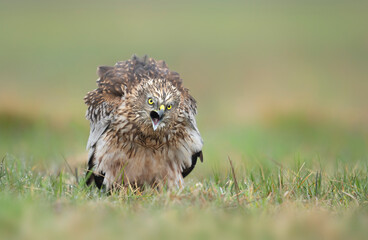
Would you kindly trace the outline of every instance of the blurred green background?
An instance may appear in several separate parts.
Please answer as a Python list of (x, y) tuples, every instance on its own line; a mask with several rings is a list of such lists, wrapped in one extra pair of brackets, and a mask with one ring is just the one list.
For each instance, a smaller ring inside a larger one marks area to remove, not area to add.
[(198, 124), (205, 142), (205, 163), (198, 166), (192, 177), (205, 178), (214, 172), (228, 167), (227, 156), (231, 156), (237, 168), (262, 165), (276, 166), (274, 162), (292, 164), (295, 160), (327, 167), (341, 162), (351, 165), (367, 161), (368, 154), (368, 1), (360, 1), (146, 1), (0, 1), (0, 157), (9, 154), (46, 168), (64, 163), (63, 158), (72, 164), (85, 164), (86, 158), (85, 146), (90, 127), (84, 117), (86, 107), (83, 102), (84, 95), (96, 87), (96, 67), (100, 65), (114, 65), (116, 61), (129, 59), (132, 54), (143, 55), (165, 60), (171, 69), (180, 73), (184, 82), (198, 102)]
[[(312, 239), (362, 239), (367, 236), (368, 100), (368, 1), (144, 1), (42, 1), (0, 0), (0, 236), (9, 239), (82, 239), (118, 237), (169, 239), (201, 239), (259, 237), (263, 239), (288, 239), (298, 239), (302, 236)], [(65, 168), (67, 161), (73, 171), (76, 166), (82, 175), (87, 159), (85, 147), (89, 132), (89, 123), (84, 117), (86, 108), (82, 97), (96, 87), (96, 68), (100, 65), (114, 65), (117, 61), (129, 59), (134, 54), (165, 60), (171, 69), (180, 73), (185, 85), (198, 102), (198, 124), (205, 143), (203, 151), (205, 159), (186, 180), (186, 188), (179, 193), (136, 194), (102, 195), (95, 189), (88, 189)], [(234, 192), (234, 182), (229, 171), (228, 156), (232, 159), (241, 189), (241, 193)]]

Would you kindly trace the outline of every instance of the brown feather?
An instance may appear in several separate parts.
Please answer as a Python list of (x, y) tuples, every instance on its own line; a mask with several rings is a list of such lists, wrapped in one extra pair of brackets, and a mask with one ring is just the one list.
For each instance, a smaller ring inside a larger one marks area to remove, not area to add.
[[(99, 181), (97, 185), (105, 184), (109, 189), (128, 182), (138, 185), (156, 182), (170, 186), (182, 186), (185, 171), (185, 176), (191, 172), (195, 166), (197, 157), (203, 162), (202, 147), (203, 143), (195, 122), (196, 108), (196, 101), (189, 93), (188, 89), (184, 88), (179, 74), (170, 70), (164, 61), (157, 61), (146, 56), (139, 58), (134, 55), (130, 60), (118, 62), (113, 67), (105, 66), (99, 67), (97, 71), (99, 78), (97, 82), (98, 88), (88, 93), (84, 99), (88, 107), (86, 117), (91, 123), (91, 130), (87, 148), (89, 149), (89, 170), (93, 171), (94, 179)], [(166, 112), (159, 129), (154, 131), (147, 115), (149, 107), (145, 99), (153, 94), (157, 101), (172, 101), (174, 109)]]

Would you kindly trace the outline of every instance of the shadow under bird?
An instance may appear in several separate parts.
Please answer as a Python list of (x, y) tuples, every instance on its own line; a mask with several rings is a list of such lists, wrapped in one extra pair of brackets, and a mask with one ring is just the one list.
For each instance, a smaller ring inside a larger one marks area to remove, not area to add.
[(196, 102), (183, 85), (179, 74), (168, 69), (164, 61), (157, 61), (146, 56), (140, 59), (134, 55), (130, 60), (118, 62), (113, 67), (107, 66), (98, 67), (97, 73), (99, 77), (97, 81), (98, 88), (88, 93), (84, 99), (88, 107), (86, 117), (90, 122), (90, 133), (87, 145), (88, 159), (87, 184), (95, 183), (100, 188), (104, 186), (109, 190), (123, 187), (129, 185), (139, 187), (146, 185), (157, 187), (163, 186), (181, 188), (184, 184), (184, 178), (194, 169), (198, 158), (203, 162), (202, 148), (203, 142), (196, 123), (195, 116), (197, 112)]

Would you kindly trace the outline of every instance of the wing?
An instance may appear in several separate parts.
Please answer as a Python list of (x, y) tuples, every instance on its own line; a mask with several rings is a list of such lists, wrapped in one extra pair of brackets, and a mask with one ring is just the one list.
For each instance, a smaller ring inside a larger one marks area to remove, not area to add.
[(86, 114), (86, 118), (90, 121), (90, 132), (87, 144), (88, 156), (88, 170), (86, 174), (86, 184), (91, 184), (94, 180), (97, 186), (101, 188), (104, 177), (100, 175), (96, 175), (92, 172), (95, 164), (94, 160), (96, 145), (97, 142), (109, 127), (114, 116), (114, 112), (123, 101), (124, 91), (124, 84), (115, 77), (115, 68), (103, 66), (98, 68), (97, 72), (99, 76), (98, 82), (98, 88), (90, 92), (85, 96), (84, 100), (88, 107)]
[(203, 161), (203, 155), (201, 150), (200, 152), (198, 152), (192, 155), (192, 165), (188, 168), (183, 169), (182, 174), (183, 178), (184, 178), (190, 173), (191, 173), (195, 166), (197, 162), (198, 156), (200, 159), (202, 163)]
[(200, 133), (197, 127), (195, 116), (197, 113), (197, 108), (195, 99), (188, 93), (188, 89), (184, 93), (185, 96), (186, 94), (186, 107), (185, 114), (187, 121), (187, 131), (189, 134), (192, 141), (192, 142), (189, 147), (193, 152), (193, 154), (191, 158), (191, 166), (187, 167), (182, 170), (182, 175), (184, 179), (188, 174), (192, 172), (192, 171), (196, 165), (198, 157), (199, 159), (200, 157), (200, 161), (203, 162), (203, 152), (202, 154), (203, 141), (201, 137)]

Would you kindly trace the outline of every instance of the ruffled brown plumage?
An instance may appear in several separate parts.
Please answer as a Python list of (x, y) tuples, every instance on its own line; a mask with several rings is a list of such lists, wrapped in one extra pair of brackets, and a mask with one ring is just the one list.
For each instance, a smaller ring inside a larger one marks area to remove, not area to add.
[[(141, 185), (146, 183), (150, 184), (153, 180), (170, 185), (182, 185), (182, 178), (188, 174), (194, 167), (198, 156), (202, 157), (201, 149), (203, 144), (201, 137), (197, 128), (195, 118), (196, 112), (196, 102), (187, 89), (183, 87), (182, 80), (178, 73), (169, 70), (164, 61), (157, 61), (146, 56), (140, 59), (135, 56), (128, 60), (116, 63), (114, 67), (104, 66), (98, 68), (97, 73), (99, 77), (97, 81), (98, 88), (88, 93), (84, 99), (88, 107), (86, 118), (90, 120), (91, 128), (87, 148), (89, 152), (89, 161), (88, 184), (94, 180), (99, 187), (103, 184), (110, 188), (120, 182), (127, 182)], [(147, 105), (145, 99), (149, 96), (153, 96), (159, 102), (163, 104), (172, 103), (174, 107), (172, 111), (166, 110), (161, 126), (158, 130), (150, 128), (147, 112), (156, 110)], [(125, 163), (127, 167), (124, 174), (120, 173)], [(108, 154), (113, 155), (107, 159)], [(159, 171), (154, 168), (163, 169)]]

